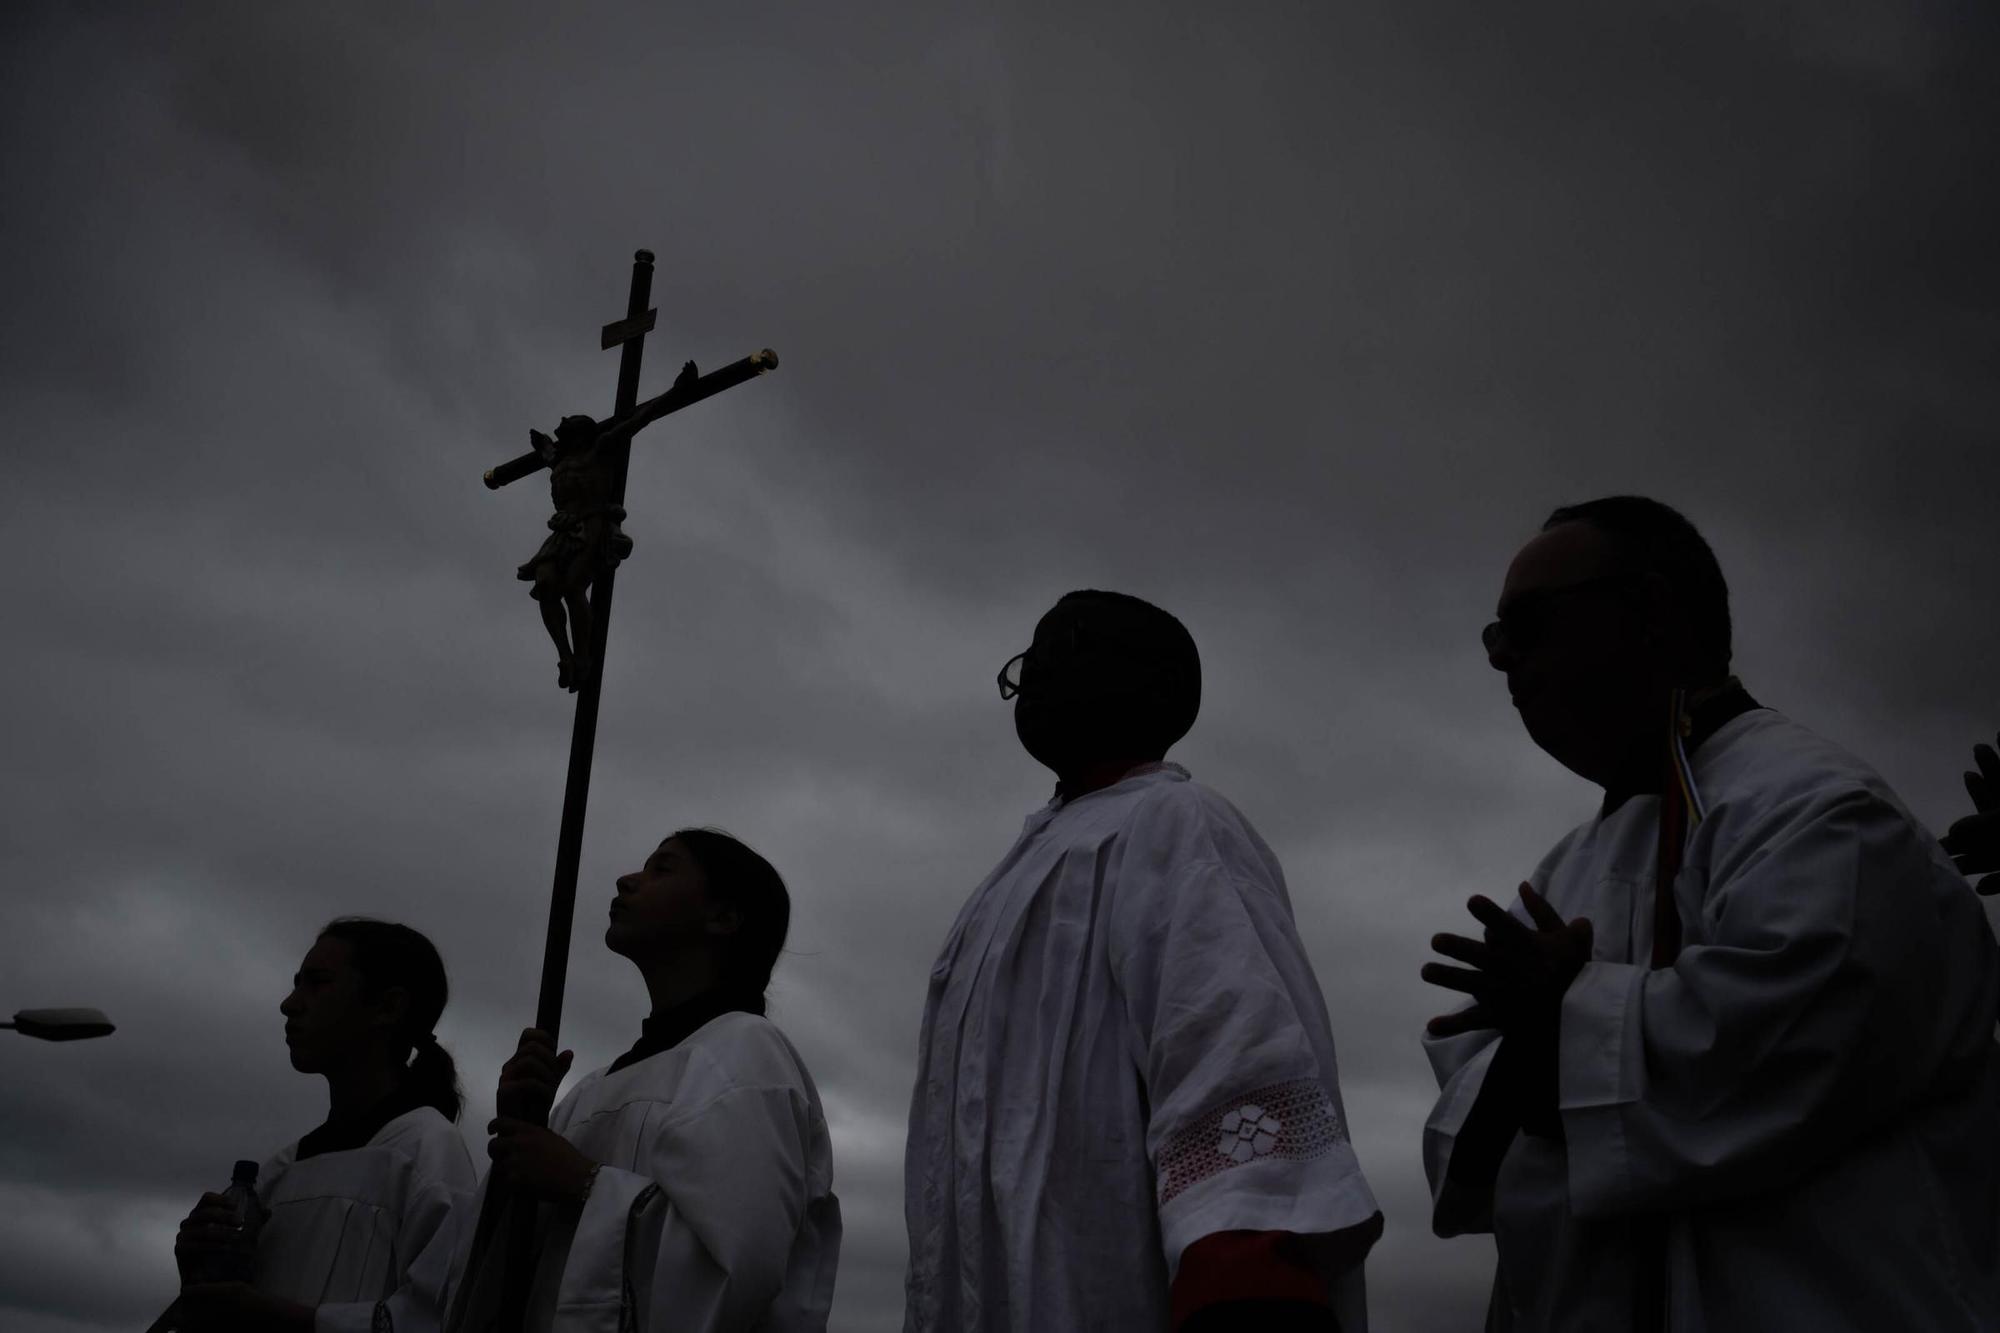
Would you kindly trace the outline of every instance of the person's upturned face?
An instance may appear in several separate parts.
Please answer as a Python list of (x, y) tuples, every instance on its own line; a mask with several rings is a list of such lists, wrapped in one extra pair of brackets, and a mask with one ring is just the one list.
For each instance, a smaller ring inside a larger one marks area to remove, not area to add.
[(1136, 669), (1103, 626), (1090, 623), (1087, 604), (1059, 604), (1041, 618), (1020, 669), (1020, 692), (1015, 701), (1014, 720), (1018, 740), (1032, 757), (1062, 777), (1096, 760), (1134, 757), (1106, 753), (1105, 721), (1111, 711), (1129, 705)]
[(728, 932), (721, 928), (726, 922), (709, 897), (705, 875), (686, 848), (676, 839), (668, 838), (649, 856), (641, 868), (616, 879), (617, 894), (611, 904), (604, 942), (612, 951), (644, 965), (685, 956), (690, 951), (704, 947), (711, 936)]
[(381, 1016), (382, 996), (371, 1001), (365, 994), (364, 978), (350, 965), (348, 942), (334, 937), (320, 937), (306, 955), (293, 980), (293, 989), (281, 1004), (286, 1042), (293, 1069), (308, 1073), (322, 1073), (346, 1063), (366, 1045)]
[(1505, 674), (1512, 701), (1533, 741), (1567, 768), (1602, 786), (1630, 779), (1652, 732), (1660, 727), (1657, 648), (1644, 609), (1642, 580), (1619, 568), (1611, 541), (1589, 525), (1572, 521), (1539, 534), (1519, 552), (1508, 569), (1486, 646), (1490, 665)]

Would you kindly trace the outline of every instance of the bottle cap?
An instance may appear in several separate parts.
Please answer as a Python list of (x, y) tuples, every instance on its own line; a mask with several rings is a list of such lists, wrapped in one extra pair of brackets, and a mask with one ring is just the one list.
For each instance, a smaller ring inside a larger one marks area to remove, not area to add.
[(239, 1159), (234, 1164), (232, 1172), (232, 1183), (254, 1184), (257, 1178), (259, 1165), (255, 1160)]

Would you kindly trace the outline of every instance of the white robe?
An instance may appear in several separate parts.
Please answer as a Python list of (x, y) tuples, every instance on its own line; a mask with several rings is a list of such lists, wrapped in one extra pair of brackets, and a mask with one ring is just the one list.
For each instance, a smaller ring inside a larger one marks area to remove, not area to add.
[(1685, 943), (1671, 968), (1650, 970), (1658, 797), (1638, 796), (1570, 833), (1545, 859), (1531, 880), (1561, 914), (1594, 921), (1594, 954), (1560, 1006), (1558, 1105), (1566, 1144), (1517, 1134), (1485, 1198), (1447, 1178), (1456, 1139), (1498, 1045), (1491, 1032), (1425, 1042), (1442, 1089), (1423, 1142), (1438, 1235), (1493, 1230), (1500, 1251), (1490, 1330), (1613, 1330), (1632, 1326), (1635, 1277), (1666, 1226), (1668, 1327), (1680, 1333), (1757, 1333), (1778, 1329), (1896, 1333), (2000, 1328), (2000, 1068), (1993, 1033), (2000, 982), (1994, 941), (1977, 900), (1929, 835), (1864, 764), (1773, 712), (1756, 709), (1728, 721), (1692, 757), (1695, 779), (1707, 805), (1674, 887)]
[(266, 1293), (306, 1305), (378, 1300), (396, 1288), (411, 1263), (442, 1225), (456, 1195), (471, 1189), (478, 1178), (459, 1128), (427, 1105), (394, 1117), (360, 1148), (326, 1152), (298, 1161), (296, 1141), (260, 1166), (257, 1193), (269, 1213), (259, 1234), (253, 1286)]
[[(1184, 1248), (1207, 1234), (1238, 1229), (1290, 1231), (1312, 1239), (1370, 1223), (1378, 1211), (1347, 1138), (1325, 1005), (1299, 941), (1278, 862), (1239, 812), (1176, 765), (1151, 765), (1110, 787), (1031, 814), (1020, 838), (962, 910), (931, 973), (906, 1152), (906, 1219), (911, 1247), (905, 1326), (909, 1333), (1086, 1333), (1167, 1328), (1171, 1282)], [(1366, 1327), (1358, 1261), (1321, 1260), (1348, 1333)]]
[[(583, 1207), (542, 1205), (536, 1271), (525, 1324), (530, 1333), (818, 1333), (829, 1317), (841, 1232), (827, 1127), (814, 1084), (798, 1054), (776, 1026), (761, 1016), (729, 1012), (710, 1021), (674, 1047), (622, 1068), (589, 1074), (556, 1106), (549, 1125), (600, 1166)], [(439, 1310), (451, 1309), (447, 1328), (485, 1329), (504, 1289), (507, 1221), (503, 1214), (488, 1259), (468, 1275), (476, 1222), (486, 1194), (484, 1185), (454, 1213), (452, 1237), (424, 1257), (409, 1286), (384, 1305), (377, 1326), (412, 1333), (439, 1328)]]

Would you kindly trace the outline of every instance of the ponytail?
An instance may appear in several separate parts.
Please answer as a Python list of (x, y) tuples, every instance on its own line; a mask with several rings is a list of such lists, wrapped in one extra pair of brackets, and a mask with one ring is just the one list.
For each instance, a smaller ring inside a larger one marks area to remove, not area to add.
[(416, 1104), (434, 1107), (449, 1120), (457, 1121), (463, 1100), (453, 1059), (436, 1040), (433, 1030), (448, 1000), (448, 985), (442, 961), (432, 943), (419, 932), (401, 924), (348, 916), (331, 921), (319, 934), (348, 944), (350, 963), (371, 993), (401, 986), (410, 998), (404, 1021), (396, 1033), (394, 1053), (403, 1069), (404, 1088)]
[(456, 1121), (462, 1104), (462, 1095), (453, 1058), (437, 1041), (434, 1035), (427, 1033), (417, 1040), (410, 1063), (405, 1072), (406, 1086), (417, 1103), (434, 1107), (449, 1120)]

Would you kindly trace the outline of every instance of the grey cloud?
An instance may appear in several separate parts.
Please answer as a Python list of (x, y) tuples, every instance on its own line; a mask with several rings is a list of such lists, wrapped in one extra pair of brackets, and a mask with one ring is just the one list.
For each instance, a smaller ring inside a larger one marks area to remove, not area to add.
[[(1993, 20), (1966, 7), (1417, 5), (1351, 8), (1139, 6), (663, 11), (484, 5), (478, 24), (402, 6), (13, 6), (0, 52), (10, 283), (0, 367), (14, 429), (0, 522), (15, 631), (0, 662), (6, 1004), (100, 1003), (121, 1025), (105, 1043), (0, 1049), (0, 1191), (49, 1219), (0, 1269), (10, 1328), (128, 1328), (169, 1284), (172, 1220), (239, 1155), (261, 1155), (318, 1120), (319, 1088), (282, 1064), (274, 1008), (315, 927), (341, 911), (405, 918), (439, 940), (455, 989), (440, 1035), (459, 1058), (477, 1146), (497, 1066), (531, 1009), (569, 718), (534, 611), (512, 571), (540, 536), (540, 479), (489, 495), (476, 477), (566, 411), (608, 409), (613, 366), (592, 331), (621, 312), (631, 249), (661, 253), (647, 385), (772, 344), (780, 372), (652, 428), (638, 446), (579, 909), (565, 1040), (588, 1067), (632, 1040), (644, 991), (597, 939), (612, 878), (678, 824), (718, 822), (767, 850), (794, 887), (795, 925), (772, 1001), (826, 1090), (849, 1223), (835, 1327), (893, 1327), (901, 1293), (900, 1141), (927, 965), (954, 912), (1049, 786), (1016, 748), (991, 675), (1069, 587), (1128, 587), (1181, 613), (1207, 661), (1206, 714), (1178, 755), (1245, 810), (1280, 854), (1333, 1017), (1356, 1143), (1390, 1217), (1370, 1278), (1379, 1330), (1470, 1326), (1483, 1308), (1490, 1243), (1431, 1239), (1416, 1143), (1431, 1084), (1415, 1035), (1441, 1001), (1414, 972), (1470, 891), (1504, 892), (1591, 800), (1522, 737), (1476, 646), (1507, 557), (1554, 503), (1620, 489), (1681, 503), (1712, 537), (1735, 586), (1741, 663), (1753, 691), (1870, 757), (1931, 821), (1957, 814), (1964, 747), (1994, 727), (2000, 643), (1991, 615), (1995, 279)], [(110, 1281), (80, 1255), (109, 1227), (123, 1268)]]

